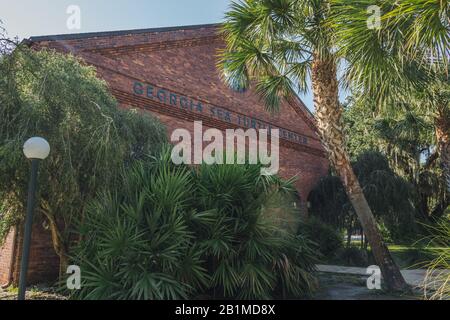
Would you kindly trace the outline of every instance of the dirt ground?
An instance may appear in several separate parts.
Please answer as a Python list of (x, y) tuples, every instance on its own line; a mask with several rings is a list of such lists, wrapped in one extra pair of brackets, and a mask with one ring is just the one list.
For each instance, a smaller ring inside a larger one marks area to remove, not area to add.
[[(29, 300), (67, 300), (67, 298), (63, 296), (58, 294), (52, 289), (48, 287), (44, 286), (37, 286), (29, 289), (26, 294), (26, 299)], [(0, 289), (0, 300), (16, 300), (18, 292), (17, 288), (11, 289)]]
[[(366, 284), (366, 277), (357, 275), (338, 274), (319, 272), (318, 276), (320, 284), (320, 288), (313, 299), (316, 300), (421, 300), (422, 296), (417, 291), (416, 295), (393, 295), (381, 290), (368, 290)], [(55, 292), (54, 289), (44, 286), (31, 287), (27, 292), (27, 300), (66, 300), (67, 298)], [(17, 289), (10, 289), (8, 290), (0, 289), (0, 300), (13, 300), (17, 299)]]

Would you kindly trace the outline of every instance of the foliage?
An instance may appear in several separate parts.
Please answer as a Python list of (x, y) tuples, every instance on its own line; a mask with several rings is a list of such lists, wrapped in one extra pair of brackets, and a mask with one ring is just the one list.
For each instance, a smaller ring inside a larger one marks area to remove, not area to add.
[[(277, 110), (280, 102), (284, 98), (295, 96), (295, 90), (308, 91), (307, 81), (315, 60), (332, 58), (343, 66), (344, 74), (342, 81), (345, 86), (350, 86), (356, 91), (368, 94), (377, 101), (387, 100), (405, 91), (405, 87), (421, 88), (430, 78), (427, 66), (447, 60), (446, 50), (449, 40), (448, 8), (447, 1), (436, 2), (423, 0), (382, 0), (378, 1), (368, 0), (355, 1), (347, 0), (330, 0), (312, 1), (288, 0), (264, 1), (245, 0), (232, 2), (230, 9), (226, 14), (223, 30), (228, 46), (221, 56), (220, 66), (223, 71), (223, 75), (228, 84), (236, 89), (246, 89), (252, 83), (265, 101), (268, 108), (273, 111)], [(376, 4), (382, 12), (380, 27), (368, 28), (368, 21), (371, 15), (366, 9)]]
[(138, 164), (132, 169), (124, 172), (122, 186), (102, 195), (90, 204), (81, 229), (82, 240), (75, 250), (74, 262), (80, 265), (84, 273), (81, 291), (75, 293), (75, 298), (90, 299), (163, 299), (205, 297), (219, 298), (264, 299), (283, 295), (296, 297), (308, 295), (314, 287), (315, 281), (311, 273), (314, 269), (315, 256), (310, 243), (305, 237), (294, 235), (278, 227), (262, 207), (277, 193), (292, 192), (289, 183), (274, 177), (264, 177), (260, 175), (260, 167), (256, 165), (203, 165), (198, 168), (174, 166), (170, 160), (170, 152), (166, 151), (151, 161)]
[[(371, 211), (357, 185), (351, 186), (354, 181), (354, 173), (348, 161), (348, 155), (345, 146), (341, 117), (342, 108), (339, 104), (336, 71), (340, 64), (345, 68), (341, 83), (364, 95), (369, 95), (378, 103), (387, 101), (408, 88), (421, 88), (430, 78), (429, 66), (438, 64), (428, 57), (431, 53), (440, 62), (445, 59), (448, 46), (448, 34), (447, 3), (417, 0), (388, 1), (314, 0), (279, 0), (269, 1), (247, 0), (232, 3), (229, 11), (226, 15), (223, 30), (226, 43), (219, 65), (228, 84), (236, 89), (247, 89), (252, 83), (270, 111), (278, 111), (281, 100), (296, 99), (295, 91), (307, 91), (307, 79), (312, 79), (318, 129), (329, 155), (330, 163), (334, 166), (354, 204), (361, 202), (355, 209), (372, 242), (378, 232)], [(399, 272), (383, 246), (378, 243), (372, 243), (379, 264), (392, 265), (382, 269), (390, 287), (407, 287), (401, 276), (397, 284), (389, 269), (398, 276)], [(383, 13), (382, 25), (374, 28), (368, 28), (369, 15), (367, 9), (374, 4), (379, 5)], [(422, 3), (427, 9), (422, 9), (418, 3)]]
[[(376, 218), (388, 228), (390, 235), (394, 240), (407, 240), (415, 235), (415, 224), (414, 217), (415, 207), (413, 206), (414, 192), (410, 184), (393, 172), (384, 156), (376, 152), (367, 152), (360, 155), (353, 165), (356, 174)], [(350, 232), (359, 226), (357, 220), (350, 203), (339, 180), (333, 175), (322, 179), (311, 193), (308, 199), (311, 204), (311, 213), (325, 222), (340, 228), (344, 228)]]
[(380, 110), (372, 99), (365, 97), (365, 98), (355, 95), (347, 98), (344, 115), (345, 126), (348, 133), (348, 146), (352, 159), (356, 160), (357, 156), (367, 151), (376, 150), (385, 154), (392, 160), (391, 163), (398, 172), (403, 174), (405, 171), (401, 169), (402, 165), (408, 167), (412, 167), (412, 162), (417, 161), (418, 154), (427, 152), (431, 155), (431, 149), (433, 142), (433, 126), (424, 113), (405, 104), (398, 104), (390, 110)]
[(278, 111), (280, 103), (283, 99), (295, 97), (297, 91), (304, 92), (308, 91), (308, 81), (310, 77), (314, 62), (321, 59), (328, 60), (339, 59), (334, 48), (340, 44), (335, 43), (333, 27), (327, 22), (330, 15), (330, 1), (305, 1), (293, 0), (259, 1), (247, 0), (231, 3), (230, 10), (226, 13), (223, 31), (226, 39), (227, 47), (222, 53), (219, 65), (223, 73), (225, 81), (232, 87), (236, 89), (247, 89), (252, 83), (270, 111)]
[(424, 246), (419, 246), (415, 243), (414, 246), (409, 246), (405, 247), (399, 246), (388, 246), (391, 252), (393, 257), (397, 262), (401, 268), (408, 269), (406, 268), (415, 269), (421, 269), (425, 268), (429, 263), (437, 257), (435, 253), (435, 249)]
[[(328, 0), (282, 0), (268, 1), (246, 0), (232, 3), (230, 10), (226, 15), (223, 30), (226, 43), (219, 65), (228, 84), (236, 89), (247, 89), (252, 83), (270, 111), (278, 111), (281, 100), (296, 99), (295, 91), (307, 91), (307, 79), (312, 79), (317, 122), (321, 137), (327, 149), (331, 163), (344, 184), (345, 189), (355, 204), (359, 201), (362, 205), (356, 206), (357, 213), (371, 239), (377, 239), (371, 235), (378, 233), (371, 210), (357, 186), (352, 186), (354, 174), (348, 160), (341, 118), (341, 107), (338, 101), (339, 90), (336, 85), (336, 71), (342, 64), (344, 71), (341, 83), (362, 94), (371, 96), (377, 103), (387, 101), (406, 88), (418, 88), (426, 83), (429, 78), (428, 66), (435, 64), (424, 59), (430, 53), (440, 53), (439, 48), (446, 48), (448, 33), (446, 20), (439, 19), (446, 10), (441, 3), (433, 6), (429, 2), (425, 3), (428, 10), (424, 12), (417, 6), (408, 6), (412, 0), (398, 1), (376, 1), (385, 14), (384, 21), (393, 22), (382, 25), (382, 29), (368, 27), (368, 7), (374, 5), (373, 1)], [(400, 284), (394, 284), (388, 270), (398, 271), (383, 246), (372, 242), (379, 264), (386, 263), (392, 265), (383, 269), (386, 278), (393, 286), (406, 287), (403, 279), (397, 277)], [(433, 23), (431, 28), (427, 28), (428, 17)], [(425, 19), (418, 18), (419, 13), (424, 15)], [(414, 56), (418, 59), (404, 59)], [(408, 9), (404, 10), (405, 2)]]
[(410, 184), (391, 170), (386, 157), (376, 152), (368, 152), (359, 156), (354, 165), (354, 169), (362, 186), (367, 199), (370, 203), (376, 217), (380, 217), (390, 232), (392, 238), (398, 240), (414, 236), (415, 226), (414, 216), (415, 208), (413, 204), (414, 195), (414, 190)]
[[(401, 101), (388, 110), (376, 110), (373, 100), (365, 98), (350, 97), (344, 115), (348, 137), (348, 146), (353, 159), (369, 150), (377, 150), (386, 156), (392, 169), (399, 175), (411, 183), (416, 194), (414, 202), (418, 214), (416, 218), (429, 223), (443, 215), (450, 199), (445, 179), (439, 165), (436, 139), (435, 134), (434, 116), (435, 112), (431, 101), (422, 98), (418, 100), (410, 97), (409, 102)], [(373, 112), (368, 117), (367, 110), (368, 106), (373, 106)], [(416, 92), (416, 95), (424, 94)]]
[(308, 201), (311, 207), (309, 212), (313, 216), (318, 218), (322, 221), (337, 228), (345, 228), (354, 224), (348, 219), (353, 217), (353, 214), (350, 203), (346, 194), (343, 186), (339, 178), (330, 174), (328, 176), (322, 177), (314, 188), (309, 194)]
[(434, 252), (439, 256), (427, 265), (428, 269), (426, 280), (428, 284), (425, 289), (425, 296), (427, 299), (438, 300), (450, 300), (450, 223), (450, 219), (444, 219), (439, 222), (437, 226), (431, 226), (432, 230), (430, 233), (434, 234), (431, 243), (439, 248)]
[(86, 299), (125, 299), (129, 300), (150, 299), (175, 299), (186, 298), (193, 289), (192, 285), (204, 286), (208, 278), (205, 270), (202, 266), (200, 252), (193, 242), (194, 236), (183, 217), (189, 209), (189, 203), (193, 190), (191, 174), (185, 169), (173, 167), (161, 161), (158, 165), (138, 163), (124, 173), (121, 186), (112, 191), (106, 192), (90, 203), (85, 218), (78, 228), (82, 239), (75, 250), (76, 254), (74, 261), (81, 266), (83, 273), (82, 290), (75, 293), (75, 297)]
[[(405, 88), (416, 90), (422, 87), (431, 79), (429, 73), (430, 67), (445, 66), (448, 62), (449, 29), (447, 1), (407, 0), (381, 0), (377, 1), (367, 0), (354, 1), (348, 0), (330, 0), (331, 10), (330, 24), (335, 31), (335, 41), (339, 44), (338, 53), (345, 57), (350, 67), (346, 69), (344, 79), (351, 80), (352, 88), (374, 99), (378, 102), (386, 102), (405, 93)], [(377, 5), (381, 13), (379, 24), (368, 26), (375, 14), (367, 11)]]
[(382, 222), (384, 221), (382, 221), (377, 223), (379, 231), (380, 229), (381, 236), (382, 236), (384, 241), (389, 244), (394, 242), (392, 238), (390, 230), (386, 227), (385, 223)]
[(362, 99), (361, 97), (350, 95), (346, 100), (344, 104), (344, 110), (343, 117), (347, 139), (347, 148), (352, 161), (355, 161), (359, 155), (367, 151), (373, 150), (382, 151), (379, 149), (380, 141), (377, 129), (375, 125), (377, 117), (377, 105), (370, 99)]
[(336, 254), (335, 260), (337, 264), (341, 264), (346, 266), (365, 267), (369, 266), (369, 260), (368, 253), (366, 250), (352, 246), (346, 247), (339, 250)]
[(8, 210), (3, 211), (1, 219), (12, 221), (2, 231), (3, 238), (9, 227), (23, 218), (29, 168), (22, 153), (23, 142), (33, 136), (41, 136), (47, 139), (52, 147), (49, 158), (42, 162), (39, 179), (39, 201), (37, 205), (39, 219), (45, 218), (51, 227), (55, 249), (63, 259), (69, 240), (69, 234), (74, 222), (83, 215), (85, 203), (103, 189), (114, 185), (117, 180), (117, 173), (125, 163), (141, 158), (145, 154), (155, 151), (165, 139), (165, 129), (149, 115), (141, 115), (134, 111), (123, 111), (119, 110), (104, 81), (98, 79), (94, 68), (86, 66), (75, 57), (44, 50), (37, 52), (21, 45), (15, 51), (0, 58), (0, 195), (2, 206)]
[[(314, 279), (310, 276), (315, 255), (307, 238), (290, 233), (277, 226), (279, 222), (269, 211), (267, 207), (286, 207), (288, 199), (292, 205), (295, 191), (290, 181), (284, 181), (275, 176), (260, 176), (260, 166), (218, 165), (203, 165), (196, 174), (195, 179), (199, 189), (196, 202), (198, 210), (214, 212), (214, 222), (206, 233), (202, 232), (198, 234), (200, 240), (205, 241), (208, 258), (208, 269), (212, 279), (212, 287), (215, 296), (224, 298), (263, 299), (273, 297), (273, 291), (277, 288), (277, 293), (296, 297), (308, 295), (314, 286)], [(278, 197), (281, 193), (285, 197)]]
[[(340, 51), (352, 67), (347, 70), (345, 78), (350, 78), (354, 95), (352, 105), (359, 105), (347, 114), (352, 135), (349, 145), (354, 154), (369, 149), (376, 149), (383, 152), (389, 159), (395, 170), (413, 184), (418, 194), (416, 205), (421, 214), (420, 219), (430, 223), (442, 216), (450, 203), (448, 184), (450, 177), (448, 160), (449, 120), (449, 92), (448, 52), (450, 36), (450, 28), (448, 16), (448, 1), (407, 0), (395, 1), (363, 1), (332, 0), (332, 24), (336, 31), (336, 40), (341, 44)], [(377, 5), (381, 13), (380, 24), (370, 29), (367, 9)], [(357, 119), (353, 119), (352, 115), (357, 115)]]
[(318, 250), (324, 258), (329, 258), (334, 256), (339, 249), (343, 248), (343, 237), (341, 233), (334, 227), (325, 223), (319, 219), (314, 217), (310, 217), (301, 225), (299, 229), (299, 233), (314, 241), (318, 246)]
[[(367, 0), (356, 1), (340, 0), (331, 0), (332, 12), (331, 23), (336, 32), (336, 41), (340, 44), (339, 53), (344, 56), (351, 67), (346, 70), (344, 78), (350, 82), (353, 95), (352, 108), (345, 113), (350, 134), (349, 145), (353, 158), (363, 151), (376, 149), (384, 153), (389, 159), (395, 171), (413, 184), (418, 194), (416, 205), (420, 212), (422, 220), (436, 221), (443, 214), (450, 203), (448, 184), (449, 179), (448, 156), (443, 154), (447, 150), (449, 109), (448, 52), (450, 36), (450, 26), (448, 16), (448, 1), (407, 0), (394, 1), (386, 0), (375, 1)], [(381, 14), (379, 25), (368, 28), (368, 24), (375, 15), (367, 10), (378, 6)], [(441, 167), (437, 166), (440, 161)]]

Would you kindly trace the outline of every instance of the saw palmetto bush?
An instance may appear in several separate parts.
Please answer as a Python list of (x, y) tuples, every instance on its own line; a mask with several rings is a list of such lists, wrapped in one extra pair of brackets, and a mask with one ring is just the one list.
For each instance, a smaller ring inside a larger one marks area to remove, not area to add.
[(209, 211), (213, 221), (209, 228), (195, 228), (197, 236), (206, 252), (208, 270), (211, 276), (211, 285), (212, 295), (216, 297), (248, 299), (265, 299), (277, 296), (303, 296), (312, 292), (315, 282), (311, 275), (315, 254), (311, 251), (313, 247), (307, 239), (289, 232), (280, 226), (280, 222), (276, 216), (270, 214), (270, 208), (281, 207), (283, 211), (292, 209), (295, 198), (291, 181), (284, 181), (274, 176), (260, 176), (260, 166), (220, 165), (204, 165), (195, 173), (195, 182), (197, 186), (196, 205), (199, 211)]
[(436, 254), (437, 258), (436, 258), (428, 264), (428, 271), (425, 280), (425, 298), (432, 300), (450, 300), (450, 219), (445, 219), (445, 218), (435, 226), (429, 227), (434, 234), (431, 244), (437, 247), (433, 250)]
[(172, 167), (169, 162), (156, 159), (151, 163), (147, 164), (140, 163), (123, 173), (123, 184), (115, 190), (103, 194), (89, 205), (85, 219), (80, 225), (79, 230), (82, 239), (75, 249), (74, 261), (80, 266), (83, 274), (82, 281), (82, 289), (76, 293), (75, 298), (90, 299), (174, 299), (187, 298), (193, 290), (206, 284), (207, 274), (201, 263), (201, 252), (195, 244), (193, 231), (189, 230), (184, 213), (190, 210), (191, 197), (194, 191), (191, 174), (185, 167)]
[(82, 267), (82, 289), (75, 293), (74, 299), (180, 299), (201, 297), (214, 298), (273, 298), (285, 296), (306, 296), (312, 292), (316, 283), (312, 274), (315, 260), (312, 244), (306, 239), (283, 230), (267, 212), (267, 204), (275, 206), (273, 198), (285, 200), (277, 206), (293, 206), (293, 202), (286, 201), (291, 197), (292, 188), (290, 183), (277, 178), (260, 176), (260, 166), (217, 165), (194, 168), (172, 165), (168, 151), (159, 157), (124, 172), (123, 184), (116, 190), (104, 194), (90, 204), (85, 220), (80, 227), (81, 241), (75, 249), (74, 262)]

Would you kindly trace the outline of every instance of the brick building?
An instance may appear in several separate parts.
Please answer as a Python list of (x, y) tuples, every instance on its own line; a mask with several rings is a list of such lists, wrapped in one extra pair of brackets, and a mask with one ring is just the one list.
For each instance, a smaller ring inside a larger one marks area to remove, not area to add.
[[(96, 33), (35, 37), (29, 38), (29, 44), (36, 48), (50, 48), (62, 52), (71, 53), (84, 59), (87, 63), (96, 67), (99, 76), (106, 80), (112, 93), (123, 108), (139, 108), (151, 112), (165, 124), (169, 135), (175, 128), (183, 128), (193, 131), (193, 120), (202, 121), (205, 128), (231, 129), (242, 128), (274, 128), (280, 130), (280, 175), (286, 178), (298, 176), (297, 188), (304, 208), (305, 202), (311, 189), (320, 177), (326, 174), (328, 165), (323, 148), (318, 138), (314, 118), (299, 98), (282, 102), (279, 114), (271, 114), (265, 111), (263, 103), (253, 90), (238, 93), (227, 87), (222, 81), (216, 67), (218, 51), (225, 46), (216, 25), (195, 26)], [(36, 225), (33, 235), (33, 243), (30, 262), (30, 282), (53, 277), (55, 273), (54, 265), (57, 260), (51, 245), (49, 232)], [(21, 241), (13, 230), (0, 251), (0, 285), (16, 281)]]

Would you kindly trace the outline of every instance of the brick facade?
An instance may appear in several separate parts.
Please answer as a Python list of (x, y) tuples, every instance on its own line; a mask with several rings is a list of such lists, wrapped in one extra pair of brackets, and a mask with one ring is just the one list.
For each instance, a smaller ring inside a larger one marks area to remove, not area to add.
[(298, 176), (297, 186), (304, 207), (309, 192), (320, 177), (326, 174), (328, 165), (324, 150), (318, 137), (314, 119), (299, 98), (281, 102), (280, 113), (272, 114), (266, 111), (263, 103), (254, 91), (238, 92), (232, 90), (224, 84), (216, 67), (218, 54), (224, 47), (224, 41), (218, 33), (217, 25), (198, 26), (114, 32), (60, 36), (38, 37), (30, 38), (30, 44), (37, 49), (48, 48), (78, 56), (97, 69), (98, 74), (108, 83), (111, 91), (123, 108), (138, 108), (149, 111), (165, 124), (169, 135), (177, 128), (184, 128), (193, 132), (193, 121), (202, 121), (205, 128), (231, 129), (242, 128), (255, 128), (280, 129), (280, 176), (287, 178)]
[(3, 244), (0, 248), (0, 286), (5, 286), (9, 284), (12, 280), (12, 273), (14, 261), (15, 254), (16, 238), (17, 238), (16, 229), (14, 228), (8, 235), (5, 240)]
[[(59, 259), (53, 249), (50, 232), (44, 228), (41, 224), (35, 224), (33, 227), (30, 252), (29, 261), (29, 266), (27, 278), (29, 284), (36, 284), (43, 281), (53, 281), (57, 280), (58, 272)], [(0, 249), (0, 286), (18, 285), (23, 239), (19, 228), (13, 228), (8, 235), (4, 244)]]

